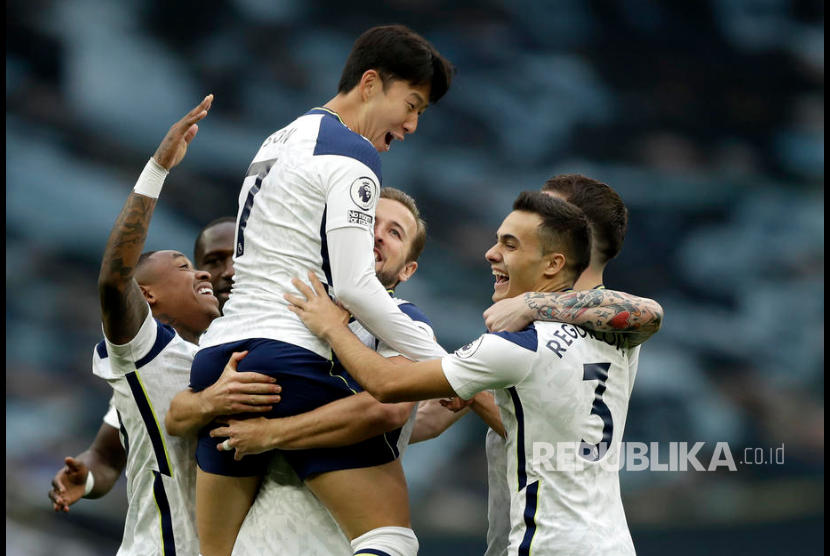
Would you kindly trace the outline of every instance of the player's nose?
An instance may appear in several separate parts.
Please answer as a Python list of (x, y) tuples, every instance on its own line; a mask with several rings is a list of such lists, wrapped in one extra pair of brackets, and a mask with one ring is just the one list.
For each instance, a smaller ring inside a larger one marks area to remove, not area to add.
[(497, 262), (500, 260), (500, 256), (499, 252), (497, 248), (499, 244), (495, 244), (485, 253), (485, 257), (487, 261), (492, 262)]
[(228, 257), (225, 262), (224, 269), (221, 274), (222, 277), (230, 278), (234, 276), (235, 274), (232, 257)]
[(410, 134), (415, 132), (417, 128), (418, 124), (418, 115), (419, 114), (415, 113), (410, 116), (407, 119), (404, 123), (403, 126), (405, 133)]

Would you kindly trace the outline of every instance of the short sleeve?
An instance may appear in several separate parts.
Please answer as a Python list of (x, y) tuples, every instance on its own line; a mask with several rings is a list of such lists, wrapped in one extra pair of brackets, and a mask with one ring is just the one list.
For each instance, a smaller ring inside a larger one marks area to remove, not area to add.
[(124, 374), (124, 370), (133, 369), (141, 365), (143, 360), (152, 355), (152, 352), (156, 350), (158, 342), (160, 334), (172, 337), (174, 333), (169, 327), (164, 327), (156, 322), (148, 305), (145, 319), (135, 337), (128, 343), (121, 345), (114, 344), (105, 338), (106, 352), (110, 360), (109, 366), (113, 375)]
[(120, 429), (120, 422), (118, 416), (117, 411), (114, 405), (114, 397), (111, 397), (108, 410), (103, 418), (104, 423), (116, 429)]
[(487, 333), (453, 353), (442, 358), (442, 369), (448, 381), (458, 396), (466, 400), (483, 390), (505, 388), (519, 384), (530, 373), (535, 354), (535, 346), (532, 350), (503, 336)]

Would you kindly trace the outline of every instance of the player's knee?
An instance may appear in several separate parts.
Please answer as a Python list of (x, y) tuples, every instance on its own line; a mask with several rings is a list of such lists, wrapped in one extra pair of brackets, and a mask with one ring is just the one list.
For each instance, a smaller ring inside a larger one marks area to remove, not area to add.
[(355, 556), (417, 556), (419, 544), (413, 530), (409, 528), (389, 526), (371, 530), (351, 541), (351, 545)]

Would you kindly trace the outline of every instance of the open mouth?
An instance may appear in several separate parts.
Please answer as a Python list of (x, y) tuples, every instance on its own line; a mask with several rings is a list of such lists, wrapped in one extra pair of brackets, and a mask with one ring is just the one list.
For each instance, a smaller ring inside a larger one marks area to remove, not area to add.
[(493, 274), (495, 278), (494, 289), (496, 289), (505, 286), (509, 283), (509, 277), (506, 273), (500, 272), (502, 271), (493, 270)]
[(391, 148), (391, 143), (396, 140), (403, 141), (404, 139), (403, 135), (397, 135), (390, 131), (385, 134), (384, 140), (386, 151), (389, 151)]
[(380, 252), (376, 247), (373, 251), (375, 260), (376, 263), (382, 261), (382, 256)]
[(197, 289), (197, 294), (202, 295), (206, 295), (213, 296), (214, 294), (212, 287), (209, 285), (200, 285)]

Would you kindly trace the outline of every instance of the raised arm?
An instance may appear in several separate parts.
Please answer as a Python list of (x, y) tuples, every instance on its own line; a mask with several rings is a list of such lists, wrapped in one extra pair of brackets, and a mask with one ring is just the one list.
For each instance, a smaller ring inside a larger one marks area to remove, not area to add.
[(188, 145), (198, 131), (197, 122), (206, 117), (214, 95), (208, 95), (202, 102), (171, 127), (145, 168), (117, 219), (107, 243), (102, 260), (98, 283), (104, 330), (106, 336), (113, 344), (126, 344), (134, 338), (146, 317), (147, 305), (139, 286), (134, 277), (135, 269), (144, 246), (149, 225), (162, 184), (169, 170), (178, 164), (184, 156)]
[[(88, 449), (74, 458), (66, 457), (64, 466), (52, 480), (52, 489), (48, 492), (55, 511), (68, 512), (70, 506), (83, 497), (90, 498), (99, 498), (110, 491), (123, 471), (126, 461), (126, 454), (120, 442), (118, 429), (103, 422), (95, 439)], [(87, 494), (85, 493), (90, 472), (94, 478), (92, 490)]]
[(659, 330), (663, 317), (663, 309), (656, 301), (613, 290), (601, 289), (592, 289), (572, 292), (532, 292), (497, 302), (484, 312), (485, 323), (489, 331), (515, 331), (523, 329), (534, 320), (566, 322), (595, 331), (622, 335), (624, 346), (633, 347), (642, 343)]

